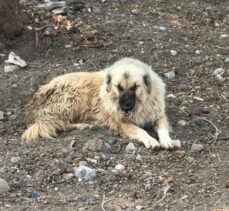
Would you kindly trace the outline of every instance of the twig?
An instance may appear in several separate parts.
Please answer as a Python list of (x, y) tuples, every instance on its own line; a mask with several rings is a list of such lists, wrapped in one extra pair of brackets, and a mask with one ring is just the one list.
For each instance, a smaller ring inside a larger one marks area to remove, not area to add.
[(165, 198), (167, 193), (171, 186), (168, 184), (167, 179), (166, 182), (166, 186), (164, 188), (163, 194), (162, 198), (155, 202), (155, 204), (157, 204), (161, 202), (163, 199), (164, 201), (164, 197)]
[(190, 114), (188, 112), (184, 111), (185, 110), (180, 107), (178, 107), (180, 111), (181, 111), (188, 116), (190, 116)]
[(105, 204), (112, 200), (112, 198), (107, 200), (105, 200), (105, 195), (103, 195), (103, 199), (102, 202), (101, 207), (103, 211), (106, 211), (104, 207)]
[(209, 120), (205, 118), (200, 118), (200, 119), (205, 121), (212, 125), (213, 126), (215, 130), (214, 139), (212, 143), (215, 143), (217, 141), (218, 137), (221, 133), (221, 130), (218, 129), (214, 123)]

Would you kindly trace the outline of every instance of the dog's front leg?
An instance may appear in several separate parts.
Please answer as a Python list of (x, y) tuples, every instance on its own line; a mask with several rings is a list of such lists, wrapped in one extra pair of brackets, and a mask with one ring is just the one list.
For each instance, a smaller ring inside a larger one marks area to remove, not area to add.
[(176, 147), (180, 148), (181, 144), (179, 140), (172, 140), (169, 135), (169, 124), (166, 115), (164, 115), (162, 116), (156, 120), (155, 125), (156, 132), (158, 133), (159, 141), (160, 141), (160, 145), (164, 148), (169, 149), (167, 148), (172, 148)]
[(146, 148), (152, 148), (159, 147), (160, 145), (157, 140), (152, 137), (144, 130), (133, 124), (129, 123), (121, 123), (119, 126), (119, 127), (121, 130), (121, 135), (124, 137), (126, 137), (132, 140), (136, 140), (144, 144)]

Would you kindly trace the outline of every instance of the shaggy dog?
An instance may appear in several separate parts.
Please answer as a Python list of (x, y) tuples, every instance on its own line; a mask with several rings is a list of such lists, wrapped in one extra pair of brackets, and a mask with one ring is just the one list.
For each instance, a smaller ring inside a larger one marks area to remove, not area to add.
[[(68, 131), (74, 129), (83, 129), (92, 126), (87, 122), (95, 121), (120, 133), (121, 137), (142, 142), (148, 148), (154, 148), (160, 146), (164, 148), (171, 148), (180, 146), (179, 140), (172, 140), (169, 135), (169, 126), (165, 111), (165, 103), (164, 99), (165, 91), (165, 85), (159, 76), (146, 64), (138, 60), (130, 58), (123, 58), (104, 70), (97, 72), (83, 72), (71, 73), (56, 77), (50, 82), (39, 89), (31, 103), (26, 107), (26, 115), (28, 128), (22, 136), (22, 140), (32, 140), (40, 138), (52, 138), (56, 136), (58, 131)], [(142, 128), (146, 123), (154, 126), (159, 138), (159, 142), (151, 136)]]

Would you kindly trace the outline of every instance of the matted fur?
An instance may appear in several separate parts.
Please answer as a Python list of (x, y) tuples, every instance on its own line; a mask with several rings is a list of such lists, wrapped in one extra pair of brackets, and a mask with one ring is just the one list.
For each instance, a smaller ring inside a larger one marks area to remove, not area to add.
[[(165, 104), (164, 100), (165, 90), (165, 85), (159, 76), (146, 64), (138, 60), (130, 58), (123, 58), (104, 70), (97, 72), (81, 72), (66, 74), (55, 78), (39, 89), (31, 103), (26, 108), (26, 115), (28, 128), (22, 136), (22, 140), (32, 140), (40, 138), (52, 138), (56, 136), (58, 131), (67, 131), (75, 128), (80, 129), (91, 126), (87, 122), (95, 121), (114, 130), (119, 132), (122, 137), (134, 139), (143, 143), (148, 148), (153, 148), (160, 145), (165, 148), (171, 148), (177, 145), (177, 141), (171, 140), (168, 134), (169, 127), (165, 111)], [(130, 89), (135, 83), (136, 87), (136, 101), (134, 107), (129, 116), (124, 115), (120, 108), (119, 101), (120, 92), (117, 88), (119, 83), (126, 90)], [(139, 127), (147, 123), (151, 123), (155, 128), (158, 133), (160, 144), (144, 130)]]

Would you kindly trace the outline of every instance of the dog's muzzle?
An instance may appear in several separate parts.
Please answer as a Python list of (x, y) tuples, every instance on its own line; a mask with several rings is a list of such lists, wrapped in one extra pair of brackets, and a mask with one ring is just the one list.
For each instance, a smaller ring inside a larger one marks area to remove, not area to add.
[(119, 99), (119, 104), (124, 116), (126, 116), (126, 117), (130, 115), (133, 108), (134, 108), (136, 97), (135, 93), (130, 92), (126, 92), (122, 94)]

